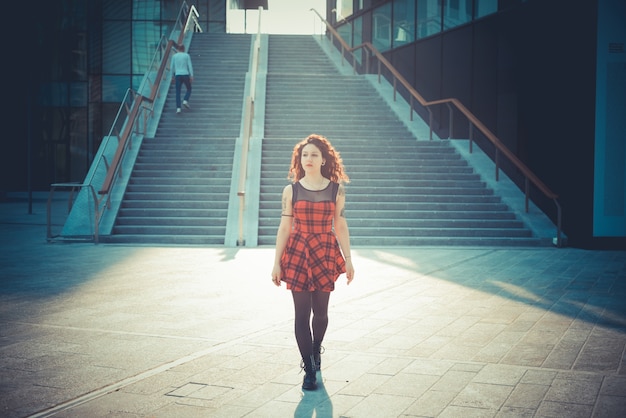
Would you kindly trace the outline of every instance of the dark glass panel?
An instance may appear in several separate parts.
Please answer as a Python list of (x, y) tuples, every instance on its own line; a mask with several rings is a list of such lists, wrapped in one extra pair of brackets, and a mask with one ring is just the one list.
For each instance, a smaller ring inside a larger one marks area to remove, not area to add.
[(103, 16), (104, 20), (131, 20), (131, 0), (103, 0)]
[(130, 67), (131, 59), (130, 53), (131, 25), (131, 21), (123, 22), (108, 21), (104, 22), (103, 35), (103, 49), (102, 53), (103, 57), (103, 73), (114, 74), (129, 74), (131, 69)]
[(161, 0), (133, 0), (132, 9), (132, 20), (154, 20), (158, 21), (160, 18)]
[(395, 0), (393, 4), (393, 29), (393, 47), (402, 46), (415, 40), (415, 0)]
[(88, 148), (88, 128), (87, 111), (85, 107), (78, 109), (72, 109), (70, 115), (70, 146), (69, 150), (70, 166), (70, 181), (81, 181), (87, 171), (90, 158), (87, 152)]
[(441, 12), (441, 0), (417, 0), (417, 38), (423, 38), (441, 32), (441, 23), (442, 19)]
[(87, 106), (88, 100), (88, 84), (85, 82), (76, 82), (69, 85), (70, 91), (69, 95), (70, 95), (69, 105), (72, 107), (80, 107)]
[(392, 31), (391, 18), (391, 3), (387, 3), (380, 7), (374, 9), (372, 17), (373, 32), (372, 35), (372, 43), (376, 49), (382, 52), (389, 50), (391, 47), (391, 35)]
[(50, 82), (46, 83), (40, 83), (40, 93), (39, 102), (41, 106), (54, 106), (61, 107), (68, 106), (69, 102), (68, 91), (67, 83), (57, 82)]
[(496, 13), (498, 9), (498, 0), (475, 0), (476, 5), (475, 8), (475, 18), (479, 18), (491, 14)]
[(158, 22), (148, 21), (150, 22), (133, 22), (133, 35), (132, 40), (133, 44), (132, 49), (132, 69), (133, 74), (145, 74), (153, 58), (161, 36), (161, 28)]
[(103, 101), (106, 102), (121, 103), (129, 87), (130, 78), (126, 75), (120, 76), (106, 76), (106, 75), (102, 77), (102, 85), (103, 83), (102, 91)]
[(444, 0), (444, 31), (469, 22), (472, 20), (472, 8), (473, 0)]

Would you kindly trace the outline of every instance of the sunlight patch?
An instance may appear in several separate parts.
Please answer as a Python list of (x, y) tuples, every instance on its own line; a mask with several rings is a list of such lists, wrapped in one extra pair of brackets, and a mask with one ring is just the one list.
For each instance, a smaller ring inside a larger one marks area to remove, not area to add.
[(509, 294), (528, 301), (538, 302), (543, 300), (543, 298), (529, 291), (522, 287), (514, 285), (510, 283), (498, 281), (490, 281), (495, 285), (505, 291)]

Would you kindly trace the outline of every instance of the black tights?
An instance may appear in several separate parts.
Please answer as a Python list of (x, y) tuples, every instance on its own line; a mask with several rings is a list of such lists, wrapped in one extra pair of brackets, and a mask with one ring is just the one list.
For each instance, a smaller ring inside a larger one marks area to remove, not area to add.
[[(317, 290), (312, 292), (305, 291), (301, 292), (292, 291), (295, 313), (295, 318), (294, 322), (296, 339), (302, 358), (308, 358), (313, 354), (312, 349), (312, 341), (321, 343), (324, 337), (328, 323), (328, 308), (330, 292), (324, 292)], [(314, 315), (311, 321), (311, 311)]]

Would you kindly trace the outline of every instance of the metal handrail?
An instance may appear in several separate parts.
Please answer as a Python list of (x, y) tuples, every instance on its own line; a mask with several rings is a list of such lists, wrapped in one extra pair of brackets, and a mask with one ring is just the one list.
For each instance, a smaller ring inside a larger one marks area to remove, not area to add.
[(243, 131), (238, 190), (239, 204), (238, 235), (237, 246), (245, 246), (244, 224), (245, 212), (245, 201), (248, 158), (250, 138), (253, 132), (253, 127), (256, 91), (256, 81), (258, 70), (260, 48), (261, 26), (261, 14), (263, 7), (258, 7), (259, 13), (257, 31), (254, 43), (251, 70), (249, 95), (245, 100), (243, 120)]
[(162, 65), (162, 63), (171, 53), (173, 47), (174, 49), (174, 41), (163, 36), (162, 36), (156, 48), (151, 61), (147, 68), (147, 70), (137, 92), (143, 96), (146, 101), (154, 102), (161, 92), (161, 82), (165, 74), (167, 67)]
[[(163, 78), (170, 61), (170, 55), (172, 51), (173, 41), (169, 40), (165, 49), (163, 58), (160, 63), (155, 82), (151, 87), (151, 91), (149, 96), (137, 94), (132, 106), (128, 112), (127, 120), (125, 124), (125, 128), (119, 137), (119, 144), (112, 162), (108, 170), (103, 185), (97, 194), (110, 196), (110, 192), (118, 173), (121, 169), (121, 163), (123, 155), (126, 151), (127, 147), (126, 145), (130, 138), (132, 130), (140, 115), (140, 111), (144, 106), (144, 102), (153, 102), (160, 90)], [(186, 18), (178, 37), (177, 44), (182, 44), (186, 33), (189, 29), (190, 25), (192, 21), (197, 24), (198, 13), (194, 5), (189, 8), (184, 1), (179, 13), (177, 24), (182, 22), (180, 18), (186, 13)]]
[[(56, 183), (51, 185), (47, 218), (47, 233), (48, 239), (52, 239), (51, 226), (51, 200), (56, 188), (61, 187), (84, 188), (88, 187), (94, 200), (94, 242), (99, 243), (99, 224), (103, 214), (110, 206), (111, 195), (117, 180), (122, 174), (122, 163), (128, 149), (132, 148), (132, 135), (145, 133), (148, 118), (153, 115), (153, 105), (156, 98), (161, 92), (162, 82), (170, 62), (170, 57), (174, 44), (173, 39), (166, 42), (159, 42), (150, 66), (143, 79), (138, 93), (128, 88), (122, 101), (108, 134), (100, 145), (101, 150), (106, 149), (111, 138), (116, 138), (118, 142), (113, 158), (109, 161), (103, 151), (99, 159), (92, 164), (91, 175), (82, 184), (66, 183)], [(181, 45), (190, 28), (201, 31), (198, 20), (199, 14), (195, 6), (189, 6), (183, 1), (172, 34), (180, 30), (176, 43)], [(104, 179), (96, 194), (95, 176), (102, 163), (106, 170)], [(152, 71), (160, 56), (161, 57), (157, 72)], [(148, 96), (143, 94), (147, 84), (150, 91)], [(155, 79), (149, 78), (155, 73)], [(123, 120), (121, 127), (117, 125)], [(127, 115), (122, 119), (123, 112)], [(144, 122), (142, 127), (139, 122)]]
[(322, 21), (330, 33), (331, 43), (336, 38), (340, 46), (343, 66), (345, 52), (349, 53), (352, 59), (352, 65), (355, 72), (357, 60), (354, 51), (364, 49), (366, 56), (366, 69), (365, 73), (369, 73), (369, 61), (372, 56), (376, 57), (378, 61), (378, 80), (380, 84), (382, 70), (381, 65), (387, 69), (392, 77), (394, 100), (396, 99), (398, 81), (405, 88), (409, 95), (410, 120), (413, 121), (414, 105), (414, 100), (418, 101), (429, 113), (430, 140), (432, 140), (433, 120), (432, 106), (444, 104), (448, 106), (450, 115), (449, 122), (449, 140), (451, 135), (453, 124), (453, 117), (452, 106), (462, 113), (469, 121), (470, 154), (472, 152), (473, 136), (473, 128), (478, 129), (494, 146), (496, 151), (494, 159), (496, 169), (495, 174), (496, 181), (499, 180), (500, 163), (499, 158), (501, 153), (524, 175), (525, 212), (529, 212), (529, 189), (531, 183), (545, 196), (554, 202), (557, 209), (557, 216), (556, 247), (562, 247), (562, 210), (558, 200), (558, 196), (546, 185), (511, 151), (468, 109), (457, 98), (450, 98), (431, 101), (425, 100), (416, 90), (371, 43), (366, 42), (354, 47), (350, 47), (331, 24), (324, 19), (315, 9), (311, 9)]

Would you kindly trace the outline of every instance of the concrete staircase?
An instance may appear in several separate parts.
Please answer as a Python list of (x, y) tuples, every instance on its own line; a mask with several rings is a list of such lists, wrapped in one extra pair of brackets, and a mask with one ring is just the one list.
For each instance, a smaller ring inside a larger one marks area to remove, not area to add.
[[(306, 35), (270, 35), (264, 111), (265, 133), (262, 146), (258, 220), (258, 245), (273, 245), (280, 217), (280, 193), (286, 184), (292, 149), (296, 142), (313, 132), (327, 136), (341, 153), (352, 181), (347, 186), (347, 214), (353, 246), (378, 245), (412, 246), (421, 245), (529, 246), (546, 245), (545, 241), (535, 236), (515, 212), (502, 201), (448, 141), (417, 139), (365, 77), (340, 72), (313, 37)], [(242, 107), (251, 42), (250, 35), (216, 34), (195, 34), (190, 49), (196, 74), (190, 103), (192, 108), (179, 115), (175, 113), (174, 85), (170, 89), (155, 138), (144, 139), (111, 234), (101, 240), (106, 242), (151, 244), (224, 245), (229, 213), (235, 142), (240, 133)]]
[(410, 246), (421, 245), (534, 246), (543, 244), (482, 180), (447, 141), (417, 140), (367, 80), (360, 76), (342, 75), (311, 36), (285, 35), (269, 35), (269, 46), (265, 132), (263, 148), (258, 241), (260, 245), (273, 245), (280, 216), (280, 193), (285, 185), (292, 149), (296, 142), (314, 132), (328, 137), (341, 154), (352, 181), (348, 186), (346, 211), (353, 245), (385, 245)]
[(105, 241), (121, 243), (224, 245), (235, 140), (239, 135), (246, 73), (248, 69), (251, 35), (213, 34), (195, 33), (189, 50), (195, 74), (189, 110), (185, 109), (178, 116), (175, 112), (175, 90), (172, 82), (155, 137), (144, 139), (111, 235)]

